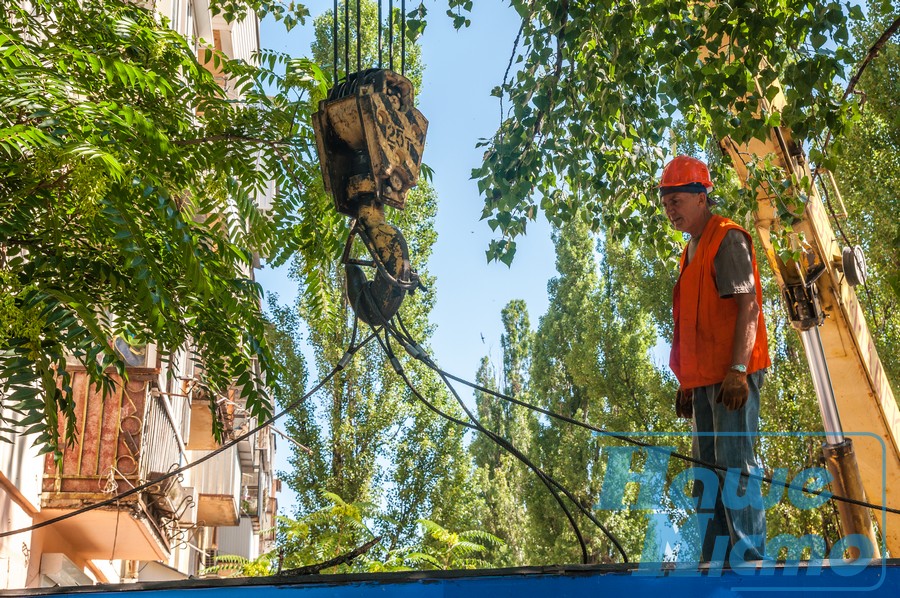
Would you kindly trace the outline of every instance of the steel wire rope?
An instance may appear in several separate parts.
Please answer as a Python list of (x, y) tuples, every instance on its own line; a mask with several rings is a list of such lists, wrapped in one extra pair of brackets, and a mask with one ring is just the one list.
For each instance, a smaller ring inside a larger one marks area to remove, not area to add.
[(321, 378), (317, 384), (309, 391), (264, 422), (200, 458), (192, 462), (172, 470), (162, 476), (133, 487), (108, 499), (85, 506), (60, 516), (26, 527), (0, 533), (0, 538), (8, 537), (46, 527), (96, 509), (118, 503), (118, 501), (138, 493), (205, 462), (233, 447), (240, 442), (250, 437), (294, 409), (318, 391), (339, 372), (345, 368), (355, 354), (378, 335), (374, 328), (373, 332), (360, 343), (355, 345), (355, 331), (349, 347), (339, 361), (325, 377)]
[(401, 75), (405, 76), (405, 65), (406, 43), (406, 0), (401, 0)]
[(350, 5), (349, 7), (350, 0), (344, 0), (344, 51), (345, 73), (345, 79), (349, 81), (350, 65), (350, 56), (349, 52), (350, 40)]
[(388, 54), (389, 70), (393, 71), (393, 36), (394, 38), (393, 29), (393, 0), (389, 0), (388, 9), (389, 14), (388, 45)]
[(338, 0), (333, 0), (333, 7), (332, 31), (333, 53), (333, 80), (332, 85), (337, 85), (339, 75), (338, 60), (338, 33), (339, 13)]
[[(562, 490), (562, 485), (535, 465), (517, 449), (506, 440), (484, 427), (477, 419), (472, 416), (461, 402), (453, 388), (448, 385), (456, 398), (473, 422), (467, 422), (459, 419), (443, 411), (427, 400), (412, 385), (398, 360), (390, 348), (387, 329), (385, 331), (385, 341), (381, 340), (380, 336), (376, 335), (393, 368), (416, 398), (425, 404), (432, 411), (450, 421), (464, 427), (482, 433), (503, 449), (511, 454), (534, 472), (542, 482), (546, 486), (565, 514), (578, 540), (582, 555), (583, 563), (587, 564), (588, 560), (587, 545), (574, 517), (554, 489), (554, 485)], [(579, 506), (578, 501), (573, 501)]]
[(378, 68), (381, 69), (383, 65), (382, 52), (382, 0), (378, 0), (377, 5), (377, 39), (378, 61)]
[(360, 0), (356, 0), (356, 62), (357, 71), (358, 73), (361, 69), (361, 4)]
[[(398, 314), (398, 321), (403, 330), (402, 334), (389, 322), (385, 323), (386, 333), (392, 331), (407, 351), (439, 375), (456, 400), (471, 419), (479, 425), (481, 424), (465, 405), (455, 388), (449, 381), (445, 373), (434, 363), (414, 340)], [(528, 461), (522, 461), (537, 474), (546, 476), (578, 509), (582, 513), (606, 535), (623, 557), (624, 562), (629, 562), (627, 554), (617, 537), (585, 507), (578, 500), (569, 490), (560, 484), (554, 479)], [(512, 444), (483, 427), (478, 430), (486, 434), (492, 435), (507, 445), (502, 447), (512, 452), (519, 452)], [(410, 352), (412, 346), (417, 348)], [(418, 357), (412, 353), (418, 353)]]
[(373, 242), (371, 238), (362, 226), (357, 225), (355, 232), (359, 235), (369, 253), (376, 268), (387, 281), (394, 286), (407, 291), (411, 291), (421, 287), (424, 288), (415, 272), (411, 272), (411, 279), (408, 281), (401, 280), (395, 277), (387, 271), (386, 267), (378, 254)]

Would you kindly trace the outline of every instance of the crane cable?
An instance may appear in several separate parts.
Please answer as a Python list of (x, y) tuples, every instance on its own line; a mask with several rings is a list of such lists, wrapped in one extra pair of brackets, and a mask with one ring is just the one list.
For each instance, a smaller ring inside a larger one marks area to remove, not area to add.
[[(341, 14), (338, 0), (333, 0), (332, 21), (333, 84), (336, 85), (341, 78), (341, 72), (339, 66), (339, 42)], [(350, 0), (344, 0), (343, 5), (343, 49), (344, 69), (342, 78), (346, 81), (351, 69), (350, 56), (351, 37)], [(355, 1), (355, 34), (356, 72), (362, 71), (362, 9), (360, 0)], [(405, 76), (406, 62), (406, 0), (400, 0), (400, 68), (400, 74)], [(394, 0), (388, 0), (388, 25), (387, 42), (388, 64), (389, 70), (394, 71)], [(377, 65), (379, 69), (383, 68), (383, 43), (382, 0), (378, 0), (377, 5), (376, 29)]]
[(297, 407), (320, 389), (349, 364), (354, 355), (371, 341), (378, 334), (375, 330), (359, 344), (355, 345), (356, 327), (354, 323), (354, 331), (348, 348), (338, 362), (326, 376), (320, 379), (315, 386), (301, 397), (292, 402), (282, 410), (257, 426), (198, 459), (168, 472), (160, 477), (135, 486), (108, 499), (87, 505), (59, 516), (22, 528), (0, 533), (0, 538), (4, 538), (49, 526), (90, 511), (114, 504), (123, 499), (153, 487), (166, 480), (174, 477), (209, 460), (249, 438), (264, 428), (270, 425)]

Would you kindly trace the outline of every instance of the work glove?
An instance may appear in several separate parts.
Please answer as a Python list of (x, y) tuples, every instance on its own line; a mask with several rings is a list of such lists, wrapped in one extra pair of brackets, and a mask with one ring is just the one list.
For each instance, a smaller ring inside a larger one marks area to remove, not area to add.
[(729, 410), (733, 411), (741, 409), (748, 399), (749, 389), (747, 381), (747, 373), (734, 370), (729, 371), (722, 383), (715, 402), (724, 404)]
[(676, 394), (675, 407), (676, 416), (680, 418), (692, 419), (693, 415), (693, 390), (679, 387)]

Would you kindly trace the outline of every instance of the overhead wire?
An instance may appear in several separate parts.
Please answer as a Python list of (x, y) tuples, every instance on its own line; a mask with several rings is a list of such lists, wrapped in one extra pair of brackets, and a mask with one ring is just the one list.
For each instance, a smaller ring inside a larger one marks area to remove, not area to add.
[[(389, 322), (385, 325), (386, 329), (394, 333), (408, 352), (411, 346), (418, 347), (413, 351), (419, 355), (418, 359), (439, 375), (456, 400), (472, 421), (480, 426), (480, 430), (495, 438), (507, 450), (513, 453), (521, 455), (520, 460), (535, 471), (539, 476), (545, 476), (549, 482), (555, 486), (593, 523), (607, 536), (622, 556), (624, 561), (629, 562), (627, 554), (618, 538), (587, 508), (564, 486), (534, 465), (509, 442), (490, 431), (483, 428), (475, 415), (469, 410), (448, 378), (415, 341), (402, 321), (398, 314), (398, 320), (403, 330), (402, 334)], [(564, 509), (562, 502), (558, 501)]]
[(302, 396), (291, 403), (282, 410), (250, 430), (200, 458), (192, 462), (171, 470), (159, 477), (133, 487), (108, 499), (87, 505), (59, 516), (25, 527), (0, 533), (0, 539), (43, 528), (96, 509), (115, 504), (124, 499), (157, 485), (161, 482), (176, 476), (211, 459), (247, 439), (293, 410), (304, 401), (317, 392), (337, 374), (347, 366), (354, 355), (371, 341), (377, 335), (375, 330), (359, 344), (355, 344), (356, 326), (349, 346), (342, 357), (327, 375), (320, 379), (316, 385)]
[[(385, 341), (381, 341), (380, 336), (376, 336), (394, 369), (404, 382), (413, 395), (435, 413), (453, 423), (483, 434), (499, 446), (510, 453), (533, 471), (548, 489), (565, 514), (577, 538), (582, 554), (583, 563), (587, 563), (589, 559), (586, 541), (571, 512), (553, 488), (563, 488), (558, 482), (535, 465), (509, 442), (486, 428), (463, 407), (473, 421), (467, 422), (445, 412), (426, 399), (421, 394), (412, 384), (390, 347), (387, 330), (385, 330)], [(455, 397), (459, 400), (454, 390), (451, 387)]]

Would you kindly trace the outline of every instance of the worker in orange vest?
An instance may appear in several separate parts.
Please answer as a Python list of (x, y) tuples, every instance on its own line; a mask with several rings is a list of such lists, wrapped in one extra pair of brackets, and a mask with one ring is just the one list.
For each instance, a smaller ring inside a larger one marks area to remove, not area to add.
[(665, 166), (659, 187), (664, 212), (675, 229), (691, 236), (682, 254), (679, 277), (673, 292), (674, 335), (669, 363), (680, 384), (676, 397), (676, 415), (693, 420), (693, 457), (729, 469), (729, 475), (717, 469), (718, 487), (713, 505), (700, 480), (695, 480), (693, 492), (698, 505), (699, 522), (706, 527), (700, 557), (702, 561), (757, 560), (765, 558), (766, 526), (759, 482), (741, 474), (759, 471), (754, 446), (758, 431), (760, 390), (769, 361), (766, 329), (761, 308), (762, 303), (761, 284), (750, 234), (730, 219), (712, 213), (712, 183), (707, 165), (690, 156), (678, 156)]

